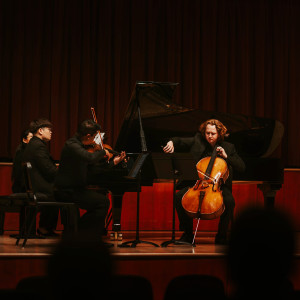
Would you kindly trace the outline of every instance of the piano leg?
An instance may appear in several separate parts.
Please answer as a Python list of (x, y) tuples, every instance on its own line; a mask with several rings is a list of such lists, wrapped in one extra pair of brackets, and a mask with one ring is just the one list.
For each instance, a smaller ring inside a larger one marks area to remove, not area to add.
[(259, 184), (258, 187), (262, 192), (264, 197), (264, 204), (265, 208), (274, 208), (275, 206), (275, 199), (277, 191), (281, 189), (282, 185), (280, 184)]

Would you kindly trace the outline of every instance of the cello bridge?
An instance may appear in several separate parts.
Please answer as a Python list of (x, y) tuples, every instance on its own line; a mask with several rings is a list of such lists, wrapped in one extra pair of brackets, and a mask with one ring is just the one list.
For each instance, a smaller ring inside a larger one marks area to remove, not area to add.
[(205, 189), (209, 187), (209, 183), (206, 181), (202, 181), (201, 185), (201, 189)]

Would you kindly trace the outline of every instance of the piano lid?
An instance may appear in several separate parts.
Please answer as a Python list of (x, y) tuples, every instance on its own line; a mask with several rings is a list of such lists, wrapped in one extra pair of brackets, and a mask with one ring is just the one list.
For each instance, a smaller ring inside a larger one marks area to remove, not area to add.
[[(130, 101), (127, 107), (120, 131), (114, 149), (128, 149), (129, 143), (134, 137), (132, 133), (137, 131), (135, 143), (141, 143), (138, 141), (140, 134), (139, 135), (138, 115), (138, 104), (139, 106), (142, 120), (153, 117), (168, 115), (171, 115), (175, 113), (189, 111), (190, 109), (180, 106), (172, 102), (174, 92), (179, 83), (163, 82), (137, 81), (134, 89), (131, 95)], [(133, 145), (129, 149), (134, 149), (133, 152), (141, 152), (140, 147)]]
[(127, 152), (141, 152), (141, 146), (138, 115), (138, 103), (139, 103), (143, 127), (148, 151), (157, 152), (162, 152), (161, 146), (165, 145), (169, 138), (176, 136), (193, 136), (197, 131), (200, 124), (208, 119), (214, 118), (219, 120), (228, 128), (229, 136), (226, 140), (234, 144), (237, 150), (242, 157), (269, 157), (280, 144), (284, 130), (283, 124), (276, 120), (251, 116), (240, 115), (209, 111), (196, 110), (180, 106), (171, 101), (178, 83), (148, 82), (137, 82), (129, 103), (115, 147), (117, 151), (125, 150)]

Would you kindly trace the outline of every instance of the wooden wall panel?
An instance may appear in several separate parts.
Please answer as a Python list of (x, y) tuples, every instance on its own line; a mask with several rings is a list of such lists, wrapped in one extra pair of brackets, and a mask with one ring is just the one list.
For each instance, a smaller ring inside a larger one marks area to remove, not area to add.
[[(173, 203), (172, 194), (173, 190), (172, 183), (154, 183), (153, 186), (143, 186), (140, 196), (140, 230), (172, 230), (172, 211)], [(300, 170), (294, 170), (290, 169), (285, 171), (284, 176), (284, 183), (281, 189), (277, 194), (275, 204), (279, 208), (290, 214), (293, 221), (294, 221), (296, 230), (300, 232), (300, 221), (298, 217), (300, 210)], [(240, 184), (233, 184), (233, 192), (236, 202), (235, 214), (237, 214), (245, 207), (249, 205), (263, 205), (263, 197), (262, 193), (255, 184)], [(122, 230), (135, 230), (136, 226), (136, 192), (127, 192), (124, 196), (121, 222), (122, 226)], [(10, 181), (11, 165), (0, 165), (0, 195), (8, 194), (11, 192), (10, 185)], [(13, 213), (9, 213), (5, 219), (5, 230), (18, 230), (18, 214)], [(199, 229), (200, 231), (213, 232), (217, 230), (218, 223), (218, 219), (213, 220), (201, 220)], [(176, 230), (178, 230), (177, 214), (175, 221), (176, 226)], [(59, 223), (57, 229), (63, 229), (59, 221)]]
[(14, 289), (19, 281), (24, 278), (31, 276), (40, 276), (46, 274), (46, 270), (48, 263), (48, 258), (29, 257), (23, 256), (25, 257), (1, 257), (0, 260), (0, 289)]

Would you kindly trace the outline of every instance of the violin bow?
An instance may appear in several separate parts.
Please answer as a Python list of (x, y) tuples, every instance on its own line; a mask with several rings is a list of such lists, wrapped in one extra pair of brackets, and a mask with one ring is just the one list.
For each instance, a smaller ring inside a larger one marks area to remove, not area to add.
[[(103, 142), (101, 135), (101, 134), (100, 130), (97, 131), (99, 139), (97, 138), (97, 142), (99, 140), (99, 145), (100, 145), (102, 149), (104, 149)], [(95, 107), (91, 107), (92, 116), (95, 123), (98, 123), (97, 120), (94, 108)]]

